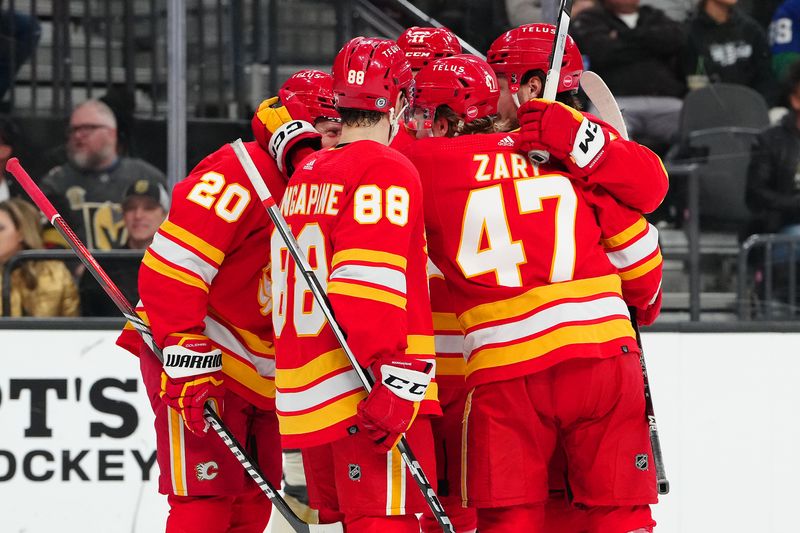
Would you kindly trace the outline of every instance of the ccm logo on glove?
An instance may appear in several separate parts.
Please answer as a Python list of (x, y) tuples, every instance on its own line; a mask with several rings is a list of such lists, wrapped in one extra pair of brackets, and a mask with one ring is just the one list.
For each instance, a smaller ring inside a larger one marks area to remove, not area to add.
[[(427, 370), (422, 372), (397, 366), (381, 365), (380, 369), (383, 384), (391, 389), (398, 396), (406, 400), (418, 402), (423, 400), (428, 386), (430, 382), (430, 376)], [(395, 361), (394, 365), (401, 364)]]

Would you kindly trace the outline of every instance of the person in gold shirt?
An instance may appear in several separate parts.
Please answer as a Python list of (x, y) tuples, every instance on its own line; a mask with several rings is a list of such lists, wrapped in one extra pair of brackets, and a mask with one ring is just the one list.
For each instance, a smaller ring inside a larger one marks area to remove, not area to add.
[[(2, 309), (2, 299), (0, 299), (0, 309), (2, 315), (15, 317), (28, 316), (42, 317), (65, 316), (79, 316), (79, 301), (77, 289), (71, 274), (61, 261), (51, 260), (23, 261), (11, 272), (10, 313)], [(40, 230), (40, 216), (38, 210), (31, 204), (21, 199), (13, 198), (0, 203), (0, 283), (2, 283), (6, 263), (21, 250), (44, 248)]]

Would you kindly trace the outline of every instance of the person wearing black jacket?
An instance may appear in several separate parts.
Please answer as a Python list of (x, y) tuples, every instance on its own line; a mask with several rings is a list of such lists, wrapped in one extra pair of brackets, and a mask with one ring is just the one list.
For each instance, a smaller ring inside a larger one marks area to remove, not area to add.
[(752, 150), (746, 190), (746, 204), (756, 217), (756, 225), (752, 228), (752, 232), (768, 233), (790, 232), (794, 226), (800, 233), (800, 63), (795, 63), (789, 71), (787, 79), (789, 93), (788, 98), (792, 110), (778, 124), (768, 128), (759, 135)]
[(588, 55), (589, 68), (603, 77), (619, 103), (629, 131), (633, 139), (657, 149), (663, 149), (670, 143), (676, 131), (685, 87), (680, 69), (680, 59), (686, 38), (682, 25), (669, 18), (663, 11), (649, 6), (639, 6), (639, 0), (603, 0), (598, 5), (581, 13), (574, 19), (570, 32), (583, 52)]
[(711, 82), (722, 82), (746, 85), (761, 93), (769, 106), (775, 106), (777, 99), (778, 87), (772, 70), (770, 49), (765, 31), (753, 18), (743, 12), (736, 5), (738, 0), (701, 0), (698, 5), (698, 9), (689, 24), (689, 38), (685, 61), (685, 69), (688, 74), (704, 76)]

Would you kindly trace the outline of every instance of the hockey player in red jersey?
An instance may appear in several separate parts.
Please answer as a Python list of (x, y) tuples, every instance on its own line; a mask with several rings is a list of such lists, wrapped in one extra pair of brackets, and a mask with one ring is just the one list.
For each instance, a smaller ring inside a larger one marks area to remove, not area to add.
[[(435, 132), (454, 138), (433, 137), (416, 141), (406, 151), (421, 173), (430, 255), (447, 281), (465, 338), (469, 394), (465, 415), (466, 469), (463, 488), (467, 502), (478, 508), (479, 531), (546, 531), (544, 505), (548, 496), (548, 467), (556, 447), (563, 447), (576, 504), (587, 506), (588, 529), (593, 532), (625, 532), (653, 527), (648, 504), (656, 502), (653, 469), (640, 466), (652, 461), (637, 348), (623, 294), (626, 276), (634, 288), (627, 303), (647, 308), (660, 280), (660, 255), (656, 243), (634, 232), (642, 216), (574, 178), (555, 157), (550, 165), (534, 166), (515, 148), (516, 134), (491, 133), (497, 129), (477, 95), (488, 92), (475, 81), (492, 86), (495, 77), (474, 73), (457, 57), (439, 60), (429, 67), (459, 78), (432, 100), (426, 100), (425, 71), (420, 72), (416, 116)], [(641, 256), (647, 247), (653, 248), (629, 270), (622, 262)]]
[(318, 70), (304, 69), (295, 73), (284, 82), (279, 93), (279, 99), (282, 94), (293, 93), (305, 107), (314, 127), (322, 136), (321, 140), (322, 148), (327, 148), (337, 145), (341, 132), (341, 120), (335, 108), (333, 92), (333, 80), (330, 74)]
[[(202, 413), (205, 401), (211, 401), (240, 443), (247, 443), (271, 483), (280, 484), (281, 449), (275, 408), (274, 359), (269, 272), (268, 266), (271, 224), (232, 149), (227, 144), (204, 159), (174, 188), (170, 212), (146, 253), (139, 274), (140, 303), (137, 310), (151, 327), (156, 344), (162, 348), (166, 363), (162, 365), (128, 324), (117, 343), (140, 357), (143, 380), (155, 414), (160, 491), (168, 496), (170, 511), (166, 527), (167, 533), (211, 532), (263, 533), (272, 507), (222, 441), (214, 435), (208, 436)], [(275, 198), (281, 198), (286, 182), (263, 145), (253, 142), (245, 144)]]
[[(414, 76), (425, 66), (435, 59), (460, 54), (462, 50), (461, 45), (456, 35), (446, 27), (421, 27), (415, 26), (407, 29), (398, 37), (397, 44), (404, 53), (410, 65)], [(391, 147), (400, 150), (414, 140), (415, 132), (409, 130), (407, 124), (402, 123), (397, 135), (391, 143)]]
[[(517, 109), (522, 106), (520, 117), (529, 111), (541, 113), (548, 109), (546, 124), (537, 116), (523, 122), (535, 122), (543, 125), (541, 138), (536, 140), (542, 147), (551, 142), (557, 152), (571, 156), (561, 160), (568, 166), (572, 176), (589, 184), (599, 184), (617, 200), (642, 213), (652, 212), (662, 202), (668, 187), (668, 176), (658, 156), (642, 145), (622, 138), (613, 128), (594, 117), (584, 114), (602, 135), (596, 135), (590, 148), (596, 151), (592, 157), (573, 151), (573, 143), (579, 147), (583, 138), (575, 143), (582, 121), (577, 120), (578, 114), (568, 115), (562, 111), (568, 106), (576, 107), (575, 93), (583, 70), (582, 56), (573, 39), (567, 36), (557, 92), (559, 103), (537, 100), (542, 93), (556, 30), (552, 24), (537, 23), (523, 25), (506, 32), (495, 40), (487, 53), (487, 60), (497, 75), (501, 93), (498, 109), (502, 118), (509, 122), (509, 130), (519, 126)], [(584, 129), (580, 135), (595, 134)]]
[[(435, 461), (428, 415), (440, 413), (433, 378), (434, 347), (427, 289), (421, 191), (417, 172), (405, 158), (387, 147), (397, 130), (398, 121), (413, 94), (413, 80), (409, 65), (395, 42), (381, 39), (354, 38), (338, 53), (333, 68), (334, 90), (343, 128), (340, 145), (308, 156), (293, 174), (280, 205), (283, 214), (325, 288), (336, 316), (359, 363), (374, 374), (376, 386), (367, 396), (277, 233), (272, 234), (272, 265), (273, 317), (277, 352), (276, 365), (277, 409), (284, 447), (302, 448), (311, 505), (319, 510), (322, 523), (343, 518), (348, 532), (418, 532), (419, 526), (415, 513), (422, 512), (426, 505), (394, 446), (403, 431), (426, 473), (435, 473)], [(395, 387), (402, 380), (407, 386)]]

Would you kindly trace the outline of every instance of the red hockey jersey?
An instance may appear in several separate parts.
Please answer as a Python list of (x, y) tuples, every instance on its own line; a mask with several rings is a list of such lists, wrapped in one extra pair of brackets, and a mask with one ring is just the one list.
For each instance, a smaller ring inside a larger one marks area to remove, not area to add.
[[(345, 333), (349, 344), (364, 369), (381, 356), (408, 356), (434, 361), (434, 347), (427, 284), (421, 189), (417, 172), (399, 153), (376, 142), (364, 140), (312, 154), (292, 176), (280, 208), (317, 276), (325, 286), (337, 320)], [(277, 410), (284, 447), (313, 446), (343, 438), (354, 429), (357, 404), (367, 395), (276, 231), (272, 241), (272, 283), (277, 355), (276, 364)], [(436, 386), (433, 382), (419, 412), (437, 413)]]
[(460, 325), (465, 332), (468, 385), (507, 379), (535, 372), (572, 357), (607, 357), (638, 350), (622, 290), (621, 274), (603, 247), (602, 239), (615, 237), (619, 250), (643, 237), (629, 234), (641, 215), (630, 209), (613, 210), (614, 202), (606, 202), (603, 218), (609, 227), (604, 233), (588, 193), (592, 188), (577, 185), (560, 170), (533, 167), (524, 155), (515, 151), (515, 134), (493, 134), (419, 140), (405, 151), (420, 172), (423, 185), (425, 216), (431, 259), (442, 271), (450, 289)]
[(443, 274), (429, 258), (428, 263), (428, 278), (436, 354), (436, 378), (440, 387), (454, 386), (459, 387), (464, 386), (466, 363), (464, 356), (464, 334), (455, 312), (453, 303)]
[[(160, 228), (145, 255), (139, 274), (140, 303), (138, 309), (152, 329), (156, 343), (161, 347), (167, 335), (178, 332), (204, 334), (223, 351), (223, 369), (226, 386), (260, 408), (274, 408), (274, 356), (269, 271), (271, 222), (230, 146), (225, 145), (199, 163), (186, 178), (174, 187), (169, 217)], [(285, 181), (271, 157), (254, 142), (245, 145), (274, 197), (279, 200), (283, 195)], [(129, 324), (117, 342), (136, 355), (142, 342)]]
[(608, 140), (605, 148), (606, 156), (601, 163), (594, 168), (590, 174), (583, 179), (587, 185), (598, 185), (604, 188), (612, 197), (629, 207), (642, 213), (649, 213), (655, 210), (665, 198), (669, 185), (668, 174), (660, 158), (647, 147), (636, 142), (624, 139), (614, 128), (591, 114), (582, 113), (602, 128)]

